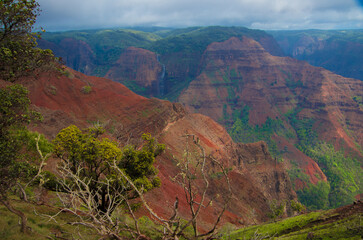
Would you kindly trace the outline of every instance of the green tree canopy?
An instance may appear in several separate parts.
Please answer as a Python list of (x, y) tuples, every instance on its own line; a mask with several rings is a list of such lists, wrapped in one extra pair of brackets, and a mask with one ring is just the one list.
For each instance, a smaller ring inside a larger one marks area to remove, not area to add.
[(26, 164), (17, 162), (23, 144), (21, 140), (16, 137), (15, 130), (18, 129), (23, 128), (25, 124), (30, 122), (30, 120), (39, 119), (41, 115), (29, 109), (30, 101), (27, 96), (28, 92), (25, 88), (20, 85), (13, 85), (2, 89), (0, 89), (0, 156), (1, 154), (0, 163), (0, 193), (5, 200), (5, 198), (9, 189), (16, 184), (17, 180), (26, 173), (21, 165)]
[(9, 201), (8, 196), (10, 190), (20, 182), (34, 175), (36, 170), (36, 169), (27, 162), (19, 159), (21, 158), (21, 151), (24, 145), (24, 141), (18, 136), (16, 132), (25, 128), (25, 124), (29, 123), (30, 120), (39, 119), (40, 115), (29, 109), (30, 101), (27, 96), (28, 92), (23, 86), (17, 84), (0, 89), (0, 202), (12, 212), (21, 218), (21, 229), (24, 233), (26, 230), (27, 218), (21, 211), (13, 208)]
[(7, 81), (14, 81), (19, 77), (32, 73), (37, 69), (52, 66), (55, 59), (51, 50), (44, 50), (36, 48), (37, 44), (36, 39), (40, 35), (36, 33), (32, 33), (33, 26), (40, 11), (38, 3), (34, 0), (2, 0), (0, 3), (0, 78)]
[(73, 125), (61, 130), (53, 141), (55, 154), (64, 161), (61, 170), (69, 173), (63, 172), (63, 176), (70, 176), (69, 178), (77, 177), (86, 183), (84, 187), (88, 188), (95, 202), (98, 202), (98, 210), (105, 212), (112, 202), (122, 201), (120, 194), (122, 191), (124, 199), (131, 199), (137, 196), (127, 184), (124, 179), (117, 178), (117, 173), (112, 166), (115, 160), (117, 165), (134, 183), (139, 188), (147, 191), (160, 185), (160, 180), (156, 177), (157, 171), (153, 165), (156, 157), (165, 149), (164, 145), (159, 144), (148, 134), (143, 135), (144, 144), (142, 148), (138, 150), (133, 146), (127, 146), (122, 150), (118, 147), (117, 143), (106, 138), (99, 137), (104, 131), (99, 128), (92, 128), (82, 131), (77, 127)]
[[(12, 207), (8, 197), (9, 191), (17, 185), (23, 190), (20, 183), (32, 176), (36, 175), (36, 169), (23, 158), (25, 149), (28, 145), (27, 139), (20, 137), (19, 132), (27, 132), (25, 125), (33, 119), (40, 119), (40, 114), (30, 110), (30, 101), (27, 95), (28, 91), (22, 85), (11, 85), (0, 89), (0, 202), (12, 212), (21, 218), (21, 230), (25, 232), (27, 228), (27, 219), (24, 213)], [(51, 50), (42, 50), (37, 47), (36, 39), (39, 35), (32, 32), (33, 26), (39, 13), (39, 4), (34, 0), (0, 0), (0, 80), (10, 81), (12, 82), (22, 76), (32, 73), (37, 69), (45, 70), (48, 67), (54, 68), (56, 62)], [(25, 198), (25, 191), (23, 191), (23, 197)]]

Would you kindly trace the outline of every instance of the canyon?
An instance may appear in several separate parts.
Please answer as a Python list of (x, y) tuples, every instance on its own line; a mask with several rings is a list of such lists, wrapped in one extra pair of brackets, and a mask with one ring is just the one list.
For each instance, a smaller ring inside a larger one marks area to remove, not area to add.
[[(345, 202), (349, 202), (353, 196), (362, 193), (361, 168), (363, 159), (362, 104), (363, 81), (340, 76), (329, 71), (289, 57), (284, 57), (284, 46), (263, 31), (229, 27), (194, 28), (171, 30), (166, 33), (151, 32), (124, 31), (127, 37), (112, 39), (118, 47), (112, 47), (110, 37), (107, 45), (96, 41), (93, 33), (66, 33), (66, 37), (87, 43), (89, 51), (79, 59), (87, 59), (87, 53), (94, 51), (90, 61), (95, 63), (92, 74), (106, 77), (124, 84), (133, 91), (146, 97), (151, 97), (149, 101), (158, 102), (154, 97), (166, 99), (174, 102), (174, 106), (184, 107), (186, 112), (206, 115), (225, 127), (235, 141), (247, 143), (265, 141), (273, 159), (288, 169), (295, 191), (303, 191), (307, 187), (323, 182), (333, 186), (339, 186), (339, 190), (331, 188), (329, 198), (334, 199), (336, 195), (347, 196)], [(49, 38), (45, 35), (42, 46), (64, 41), (62, 33), (55, 33)], [(348, 184), (337, 185), (332, 182), (341, 177), (342, 172), (355, 172)], [(155, 115), (154, 111), (143, 110), (144, 116)], [(73, 56), (74, 52), (65, 46), (64, 53)], [(333, 154), (334, 163), (327, 163), (326, 157)], [(349, 187), (352, 191), (342, 194), (338, 192)], [(93, 65), (84, 60), (78, 66)], [(113, 31), (100, 31), (97, 35), (108, 34)], [(113, 57), (103, 58), (111, 53), (114, 48)], [(122, 30), (114, 30), (114, 34), (121, 34)], [(147, 122), (147, 129), (154, 128)], [(76, 67), (72, 62), (68, 66)], [(103, 69), (100, 73), (94, 69)], [(334, 170), (336, 165), (340, 170)], [(320, 151), (323, 155), (316, 154)]]

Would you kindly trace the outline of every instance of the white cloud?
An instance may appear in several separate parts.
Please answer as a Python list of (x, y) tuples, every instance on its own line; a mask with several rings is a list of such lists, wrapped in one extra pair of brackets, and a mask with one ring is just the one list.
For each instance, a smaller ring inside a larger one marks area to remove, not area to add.
[(38, 25), (51, 30), (107, 27), (144, 25), (175, 26), (182, 27), (196, 25), (237, 25), (255, 28), (270, 29), (322, 28), (358, 28), (362, 26), (363, 8), (359, 7), (356, 0), (235, 0), (101, 0), (38, 0), (43, 11), (38, 20)]

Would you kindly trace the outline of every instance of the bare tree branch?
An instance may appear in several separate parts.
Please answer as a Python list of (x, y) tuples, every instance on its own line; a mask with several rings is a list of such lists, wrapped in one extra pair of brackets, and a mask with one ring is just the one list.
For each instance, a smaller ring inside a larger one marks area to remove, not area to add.
[(43, 168), (46, 164), (47, 159), (51, 156), (52, 153), (50, 152), (48, 153), (44, 156), (41, 150), (40, 149), (39, 145), (40, 137), (41, 136), (39, 133), (37, 138), (35, 138), (36, 144), (36, 148), (37, 152), (40, 157), (41, 162), (38, 168), (38, 171), (36, 175), (26, 184), (24, 188), (27, 188), (31, 183), (35, 181), (35, 179), (41, 175), (43, 171)]

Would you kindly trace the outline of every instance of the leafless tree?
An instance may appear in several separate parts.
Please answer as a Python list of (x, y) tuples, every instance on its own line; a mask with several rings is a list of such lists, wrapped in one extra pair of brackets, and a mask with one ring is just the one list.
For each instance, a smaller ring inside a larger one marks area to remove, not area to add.
[[(173, 213), (171, 217), (167, 218), (162, 217), (155, 213), (144, 198), (143, 194), (121, 170), (117, 166), (115, 162), (113, 166), (127, 181), (137, 193), (140, 197), (141, 201), (152, 217), (164, 227), (163, 235), (163, 239), (171, 239), (176, 240), (182, 237), (196, 239), (211, 239), (216, 231), (218, 225), (232, 197), (232, 193), (227, 170), (221, 163), (211, 156), (206, 156), (205, 150), (200, 143), (199, 139), (192, 135), (185, 135), (187, 145), (185, 150), (184, 159), (180, 161), (178, 165), (180, 172), (173, 179), (174, 181), (182, 186), (184, 190), (184, 195), (188, 204), (190, 217), (185, 221), (179, 216), (178, 207), (179, 199), (176, 197), (173, 208)], [(219, 197), (218, 194), (207, 200), (207, 195), (210, 185), (208, 178), (207, 164), (208, 166), (214, 165), (218, 167), (226, 182), (228, 190), (228, 193), (224, 200), (224, 203), (216, 219), (214, 224), (210, 230), (204, 233), (198, 233), (198, 217), (203, 209), (211, 205), (214, 200)], [(194, 232), (194, 236), (185, 236), (185, 230), (190, 226), (192, 226)], [(200, 191), (196, 186), (197, 176), (200, 176), (203, 183), (202, 189)], [(197, 152), (192, 151), (189, 146), (190, 142), (192, 138), (192, 144), (198, 148)], [(198, 201), (197, 198), (198, 194), (200, 196)]]
[[(183, 160), (179, 162), (180, 173), (173, 179), (183, 187), (185, 197), (189, 207), (190, 218), (188, 222), (180, 227), (179, 233), (182, 233), (187, 227), (191, 225), (193, 229), (195, 239), (206, 238), (212, 237), (232, 197), (232, 193), (228, 176), (228, 172), (224, 166), (212, 156), (206, 156), (204, 147), (200, 144), (200, 140), (194, 135), (188, 134), (184, 136), (186, 139), (186, 147)], [(202, 209), (212, 205), (213, 201), (217, 200), (217, 198), (222, 198), (218, 193), (207, 201), (207, 193), (210, 188), (210, 183), (208, 179), (208, 174), (212, 172), (211, 169), (215, 165), (226, 181), (228, 193), (225, 198), (223, 206), (218, 215), (212, 228), (208, 231), (204, 233), (198, 233), (198, 217)], [(195, 183), (199, 180), (198, 175), (202, 183), (203, 187), (198, 191)], [(200, 200), (197, 200), (198, 193), (200, 196)], [(197, 147), (197, 149), (193, 149), (193, 145)]]

